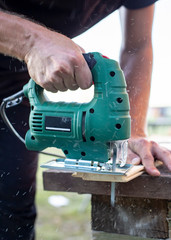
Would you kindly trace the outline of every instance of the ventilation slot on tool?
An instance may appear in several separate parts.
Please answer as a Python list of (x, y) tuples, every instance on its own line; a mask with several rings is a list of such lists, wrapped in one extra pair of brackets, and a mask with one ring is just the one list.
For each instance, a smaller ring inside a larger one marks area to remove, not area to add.
[(40, 113), (34, 113), (32, 117), (32, 128), (33, 132), (42, 132), (42, 114)]
[(86, 142), (85, 129), (85, 125), (86, 115), (86, 111), (85, 111), (83, 112), (82, 113), (82, 136), (83, 142)]

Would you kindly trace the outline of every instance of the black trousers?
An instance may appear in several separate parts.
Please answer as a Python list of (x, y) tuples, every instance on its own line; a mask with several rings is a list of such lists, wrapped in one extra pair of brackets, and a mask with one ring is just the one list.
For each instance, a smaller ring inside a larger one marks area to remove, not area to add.
[[(26, 149), (24, 144), (13, 135), (7, 128), (0, 117), (0, 240), (34, 240), (34, 227), (36, 215), (36, 210), (34, 202), (35, 200), (36, 179), (37, 161), (37, 154)], [(29, 107), (21, 105), (13, 108), (8, 109), (7, 114), (10, 120), (16, 129), (24, 136), (28, 128), (28, 116), (30, 111)]]

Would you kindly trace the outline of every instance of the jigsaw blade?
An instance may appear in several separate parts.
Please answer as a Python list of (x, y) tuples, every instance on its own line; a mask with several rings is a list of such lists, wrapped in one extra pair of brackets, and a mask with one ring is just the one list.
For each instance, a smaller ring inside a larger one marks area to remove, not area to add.
[[(112, 164), (112, 171), (115, 172), (116, 170), (116, 165), (119, 165), (120, 167), (124, 167), (126, 163), (127, 159), (127, 157), (128, 141), (126, 140), (122, 141), (115, 141), (110, 143), (111, 158)], [(111, 182), (111, 206), (114, 207), (115, 203), (115, 182)]]

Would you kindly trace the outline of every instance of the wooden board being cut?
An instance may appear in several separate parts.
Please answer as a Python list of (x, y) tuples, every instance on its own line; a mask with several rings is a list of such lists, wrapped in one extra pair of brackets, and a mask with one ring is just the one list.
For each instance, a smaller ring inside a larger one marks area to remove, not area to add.
[[(134, 165), (131, 169), (124, 174), (122, 175), (117, 175), (105, 174), (91, 173), (75, 172), (71, 175), (74, 177), (78, 177), (83, 179), (84, 180), (91, 181), (95, 181), (112, 182), (128, 182), (133, 179), (141, 175), (145, 172), (145, 169), (143, 165)], [(156, 164), (156, 167), (161, 165), (163, 163), (159, 161), (156, 161), (155, 166)]]

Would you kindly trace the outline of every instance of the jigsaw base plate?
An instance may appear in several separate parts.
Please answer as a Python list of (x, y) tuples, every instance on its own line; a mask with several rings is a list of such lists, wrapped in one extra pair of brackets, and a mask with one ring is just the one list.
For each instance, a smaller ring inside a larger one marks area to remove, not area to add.
[(130, 164), (126, 164), (122, 167), (118, 164), (117, 163), (114, 170), (113, 167), (112, 162), (100, 163), (96, 161), (92, 162), (92, 161), (79, 160), (73, 159), (69, 159), (65, 158), (67, 159), (58, 159), (52, 160), (46, 163), (41, 165), (42, 168), (46, 168), (51, 169), (63, 171), (77, 172), (88, 173), (98, 174), (113, 175), (124, 175), (134, 166)]

